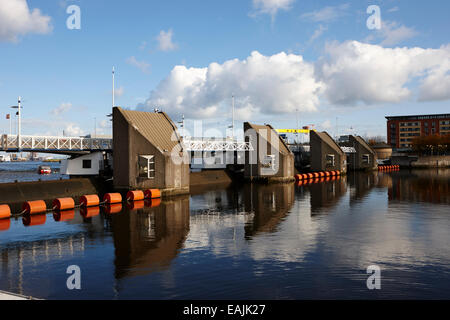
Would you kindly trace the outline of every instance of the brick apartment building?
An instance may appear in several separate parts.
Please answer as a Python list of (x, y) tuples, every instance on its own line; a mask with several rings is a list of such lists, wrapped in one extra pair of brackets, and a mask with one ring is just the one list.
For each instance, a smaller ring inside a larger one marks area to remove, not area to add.
[(450, 135), (450, 114), (435, 114), (433, 115), (421, 115), (399, 116), (390, 116), (386, 117), (387, 121), (387, 134), (388, 144), (390, 145), (395, 149), (407, 149), (412, 147), (412, 140), (417, 137), (439, 134), (440, 135)]

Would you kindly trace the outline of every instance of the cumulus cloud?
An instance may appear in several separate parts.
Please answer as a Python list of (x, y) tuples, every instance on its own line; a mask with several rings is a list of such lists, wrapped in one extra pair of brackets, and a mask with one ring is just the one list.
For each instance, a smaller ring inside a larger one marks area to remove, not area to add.
[(114, 96), (117, 98), (121, 98), (119, 97), (123, 96), (124, 92), (124, 88), (122, 86), (118, 88), (115, 88), (114, 92)]
[(336, 6), (328, 6), (316, 11), (308, 12), (301, 15), (301, 18), (303, 18), (314, 21), (315, 22), (331, 22), (342, 16), (346, 14), (346, 10), (351, 6), (347, 3)]
[(143, 103), (138, 105), (138, 109), (151, 111), (158, 107), (176, 118), (183, 114), (188, 118), (221, 118), (230, 116), (231, 96), (236, 96), (236, 119), (247, 120), (259, 114), (270, 115), (293, 114), (297, 109), (301, 112), (318, 112), (320, 101), (325, 101), (333, 107), (369, 105), (385, 103), (397, 103), (409, 100), (423, 101), (444, 100), (450, 99), (450, 44), (437, 49), (423, 48), (385, 48), (381, 46), (353, 41), (326, 44), (324, 55), (315, 62), (304, 61), (302, 55), (279, 53), (268, 57), (256, 51), (244, 60), (235, 59), (219, 63), (213, 63), (203, 68), (189, 68), (185, 66), (175, 66), (170, 73), (151, 93), (149, 98)]
[(76, 137), (84, 135), (84, 131), (77, 125), (73, 123), (68, 123), (70, 124), (67, 124), (64, 130), (65, 136), (74, 137)]
[(58, 107), (52, 110), (51, 113), (52, 114), (56, 116), (57, 116), (64, 113), (68, 111), (72, 108), (72, 104), (70, 103), (61, 103)]
[(410, 39), (418, 35), (418, 32), (413, 28), (407, 27), (398, 23), (394, 21), (393, 22), (389, 21), (383, 21), (381, 29), (378, 31), (376, 31), (377, 36), (375, 38), (382, 38), (380, 45), (385, 46), (392, 46), (401, 43), (406, 40)]
[[(334, 43), (326, 46), (326, 56), (322, 57), (316, 64), (316, 78), (325, 83), (325, 96), (332, 104), (341, 105), (352, 105), (362, 102), (366, 104), (372, 104), (388, 102), (395, 103), (412, 98), (412, 90), (407, 86), (416, 79), (419, 83), (419, 101), (450, 99), (449, 88), (450, 45), (436, 49), (410, 48), (385, 48), (381, 46), (362, 43), (355, 41), (349, 41), (342, 43)], [(435, 87), (436, 83), (441, 85)]]
[(126, 64), (127, 63), (138, 68), (139, 69), (144, 73), (149, 73), (150, 65), (144, 61), (138, 61), (133, 55), (126, 60)]
[(298, 109), (303, 112), (316, 111), (319, 103), (318, 93), (323, 85), (314, 78), (314, 65), (304, 61), (302, 56), (293, 54), (280, 53), (272, 56), (264, 56), (255, 50), (247, 59), (243, 60), (236, 59), (227, 61), (222, 64), (214, 63), (205, 68), (188, 68), (184, 66), (175, 66), (168, 77), (162, 81), (152, 93), (147, 101), (139, 106), (140, 109), (154, 110), (155, 106), (177, 117), (182, 113), (191, 118), (210, 118), (224, 115), (230, 108), (232, 94), (236, 97), (237, 117), (248, 119), (254, 113), (275, 114), (291, 113)]
[(169, 29), (167, 32), (163, 30), (161, 30), (159, 35), (157, 37), (158, 45), (158, 49), (162, 51), (172, 51), (177, 49), (177, 45), (173, 42), (172, 37), (173, 39), (173, 30)]
[(294, 0), (253, 0), (253, 7), (255, 10), (257, 14), (267, 14), (271, 15), (273, 19), (279, 10), (286, 10), (284, 11), (291, 9), (292, 4), (296, 1)]
[(43, 15), (39, 9), (30, 10), (26, 0), (0, 0), (0, 40), (15, 42), (19, 40), (19, 36), (30, 33), (45, 34), (51, 32), (52, 28), (50, 22), (51, 18), (49, 16)]

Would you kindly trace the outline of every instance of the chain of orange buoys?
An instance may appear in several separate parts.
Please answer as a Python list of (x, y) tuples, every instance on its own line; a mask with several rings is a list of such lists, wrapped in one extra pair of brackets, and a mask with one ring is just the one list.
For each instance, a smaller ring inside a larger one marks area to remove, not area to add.
[[(47, 208), (46, 202), (42, 200), (23, 202), (22, 212), (18, 213), (12, 213), (9, 205), (6, 204), (0, 205), (0, 231), (8, 230), (10, 225), (10, 219), (22, 217), (25, 226), (38, 225), (44, 224), (46, 220), (46, 213), (54, 212), (55, 221), (65, 221), (73, 219), (75, 215), (74, 209), (79, 208), (81, 213), (84, 218), (89, 218), (100, 214), (100, 207), (104, 207), (108, 214), (118, 213), (122, 211), (123, 198), (120, 193), (106, 193), (101, 202), (98, 195), (85, 195), (80, 197), (79, 204), (75, 204), (74, 198), (59, 198), (54, 200), (51, 208)], [(146, 205), (150, 207), (156, 207), (160, 205), (161, 201), (161, 192), (157, 189), (149, 189), (144, 191), (138, 190), (128, 192), (125, 201), (131, 210), (136, 210), (141, 209)]]

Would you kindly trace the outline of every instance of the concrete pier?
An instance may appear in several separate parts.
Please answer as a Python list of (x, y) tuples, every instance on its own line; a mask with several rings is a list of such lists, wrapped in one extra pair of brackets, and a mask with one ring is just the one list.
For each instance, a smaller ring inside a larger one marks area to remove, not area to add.
[(33, 298), (10, 293), (2, 291), (0, 291), (0, 301), (20, 301), (33, 300)]

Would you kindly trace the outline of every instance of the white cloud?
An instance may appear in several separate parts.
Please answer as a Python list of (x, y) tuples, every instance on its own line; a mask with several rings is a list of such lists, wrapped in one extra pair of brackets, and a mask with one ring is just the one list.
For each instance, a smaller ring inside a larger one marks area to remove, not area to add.
[(382, 26), (379, 32), (379, 36), (383, 39), (380, 44), (383, 46), (392, 46), (400, 43), (408, 39), (415, 37), (418, 33), (412, 28), (407, 27), (403, 25), (400, 25), (396, 22), (383, 21)]
[(77, 125), (73, 123), (69, 123), (65, 128), (64, 130), (65, 136), (74, 137), (76, 137), (81, 136), (85, 134), (83, 130)]
[(323, 130), (327, 130), (329, 129), (333, 126), (330, 120), (328, 120), (324, 121), (321, 125), (321, 127)]
[(61, 103), (58, 107), (52, 110), (51, 113), (52, 114), (56, 116), (57, 116), (64, 113), (68, 111), (72, 108), (72, 104), (70, 103)]
[(114, 92), (114, 96), (117, 98), (121, 98), (119, 97), (123, 96), (124, 92), (124, 88), (122, 86), (118, 88), (115, 88)]
[[(387, 48), (377, 45), (366, 44), (355, 41), (349, 41), (342, 43), (327, 44), (326, 55), (316, 63), (316, 75), (318, 79), (326, 84), (325, 93), (326, 98), (334, 105), (354, 105), (360, 102), (367, 104), (385, 103), (386, 102), (395, 103), (413, 98), (413, 91), (408, 87), (414, 80), (418, 81), (420, 87), (418, 99), (422, 101), (427, 100), (441, 100), (450, 98), (449, 88), (450, 82), (448, 74), (450, 70), (450, 46), (442, 47), (438, 49), (408, 48)], [(438, 83), (442, 86), (435, 87)]]
[(273, 19), (279, 10), (284, 10), (286, 11), (290, 9), (295, 0), (253, 0), (253, 7), (256, 11), (257, 14), (267, 14), (271, 15)]
[(328, 6), (318, 10), (302, 14), (301, 17), (316, 22), (331, 22), (342, 16), (346, 14), (346, 10), (351, 6), (347, 3), (344, 4), (336, 6)]
[(388, 12), (395, 12), (399, 11), (399, 7), (397, 6), (394, 7), (388, 10)]
[(126, 64), (127, 63), (138, 68), (139, 69), (144, 73), (149, 73), (150, 65), (144, 61), (138, 61), (133, 55), (126, 60)]
[(321, 36), (324, 32), (328, 30), (328, 27), (324, 27), (323, 25), (318, 25), (320, 26), (316, 29), (311, 37), (308, 42), (310, 43), (312, 42)]
[(162, 51), (172, 51), (176, 49), (177, 49), (177, 45), (173, 42), (172, 37), (173, 39), (173, 30), (169, 29), (167, 32), (163, 30), (161, 30), (159, 35), (157, 37), (158, 45), (158, 49)]
[(297, 108), (301, 112), (318, 112), (320, 100), (326, 100), (331, 107), (373, 105), (384, 103), (397, 103), (409, 100), (421, 101), (450, 100), (450, 45), (436, 49), (412, 48), (390, 48), (354, 41), (348, 41), (343, 43), (334, 43), (326, 45), (325, 54), (314, 64), (303, 60), (301, 55), (281, 53), (270, 56), (263, 55), (256, 51), (244, 60), (234, 59), (220, 63), (213, 63), (203, 68), (189, 68), (185, 66), (175, 66), (170, 73), (151, 93), (149, 98), (143, 103), (138, 105), (138, 109), (152, 111), (156, 106), (177, 119), (183, 113), (188, 118), (219, 118), (230, 117), (231, 98), (233, 94), (236, 98), (236, 117), (241, 120), (248, 120), (260, 114), (271, 115), (294, 114)]
[(318, 93), (323, 85), (314, 79), (314, 69), (313, 65), (304, 61), (302, 56), (293, 54), (280, 53), (272, 56), (264, 56), (255, 50), (247, 59), (243, 60), (236, 59), (227, 61), (222, 64), (212, 63), (206, 68), (188, 68), (184, 66), (175, 66), (169, 76), (160, 83), (145, 103), (140, 105), (140, 109), (154, 110), (155, 105), (173, 116), (178, 116), (182, 113), (191, 118), (209, 118), (227, 115), (231, 105), (231, 95), (236, 95), (236, 116), (247, 119), (256, 113), (273, 114), (293, 113), (297, 109), (303, 112), (316, 111), (319, 103)]
[(24, 35), (30, 33), (45, 34), (51, 32), (52, 28), (50, 22), (51, 18), (48, 16), (42, 15), (40, 9), (34, 9), (30, 11), (26, 0), (0, 0), (0, 40), (16, 42), (20, 35)]

